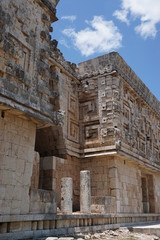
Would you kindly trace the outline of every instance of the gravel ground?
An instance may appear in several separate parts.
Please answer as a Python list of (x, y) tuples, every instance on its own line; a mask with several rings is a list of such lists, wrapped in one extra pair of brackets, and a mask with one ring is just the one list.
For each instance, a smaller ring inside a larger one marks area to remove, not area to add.
[(110, 230), (105, 231), (102, 233), (98, 233), (85, 235), (85, 240), (101, 239), (110, 240), (156, 240), (160, 239), (160, 238), (154, 235), (149, 235), (137, 233), (130, 232), (127, 228), (121, 228), (114, 231)]
[(102, 240), (100, 239), (105, 240), (160, 240), (160, 238), (155, 235), (150, 235), (138, 233), (131, 232), (126, 228), (119, 228), (119, 229), (112, 231), (114, 230), (107, 230), (103, 232), (96, 233), (90, 234), (92, 233), (84, 234), (80, 234), (76, 236), (68, 237), (49, 237), (41, 239), (38, 240)]

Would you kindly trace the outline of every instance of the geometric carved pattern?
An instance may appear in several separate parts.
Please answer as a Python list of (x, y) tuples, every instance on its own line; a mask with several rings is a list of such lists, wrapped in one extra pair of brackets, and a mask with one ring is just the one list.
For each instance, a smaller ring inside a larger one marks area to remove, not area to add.
[(123, 116), (122, 120), (123, 124), (123, 140), (126, 144), (131, 146), (135, 149), (136, 149), (138, 154), (151, 160), (159, 164), (160, 164), (160, 154), (159, 143), (158, 124), (158, 120), (155, 116), (146, 105), (141, 102), (138, 97), (135, 99), (131, 91), (125, 87), (124, 92), (125, 92), (123, 100)]
[(88, 126), (85, 126), (85, 138), (86, 142), (88, 142), (98, 140), (99, 134), (99, 125), (92, 125)]
[(131, 121), (130, 120), (130, 108), (128, 106), (124, 105), (123, 107), (124, 109), (123, 113), (125, 118), (125, 120)]
[(72, 119), (69, 119), (68, 134), (68, 138), (73, 141), (76, 142), (80, 141), (79, 140), (79, 127), (77, 123), (78, 122), (74, 122)]
[(70, 95), (69, 98), (69, 107), (68, 111), (69, 111), (72, 117), (72, 119), (77, 120), (78, 120), (78, 102), (76, 98), (72, 95)]
[(78, 143), (79, 139), (79, 134), (78, 117), (78, 101), (74, 96), (70, 94), (69, 98), (68, 111), (68, 139), (72, 140), (73, 141)]
[(91, 100), (84, 102), (86, 103), (81, 103), (80, 119), (84, 121), (84, 122), (89, 121), (91, 121), (96, 120), (94, 119), (98, 117), (97, 108), (96, 100), (94, 99), (89, 99)]
[[(8, 36), (9, 35), (10, 42), (14, 50), (14, 52), (12, 52), (12, 56), (14, 56), (14, 58), (17, 58), (16, 63), (16, 64), (21, 65), (22, 69), (26, 71), (27, 72), (29, 72), (30, 62), (30, 56), (31, 52), (29, 48), (24, 45), (21, 41), (16, 38), (11, 34), (9, 32)], [(17, 47), (14, 47), (15, 46)]]

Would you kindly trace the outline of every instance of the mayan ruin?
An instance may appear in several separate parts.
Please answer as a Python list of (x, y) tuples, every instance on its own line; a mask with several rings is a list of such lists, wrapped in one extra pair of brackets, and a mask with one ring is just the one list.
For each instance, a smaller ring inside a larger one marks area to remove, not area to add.
[(25, 1), (13, 0), (1, 0), (0, 5), (0, 146), (0, 239), (28, 239), (34, 237), (68, 235), (75, 233), (109, 229), (140, 222), (160, 221), (160, 103), (142, 81), (117, 52), (112, 52), (90, 60), (76, 64), (66, 61), (58, 48), (58, 39), (51, 41), (49, 33), (51, 29), (51, 23), (57, 21), (56, 8), (59, 0), (29, 0)]

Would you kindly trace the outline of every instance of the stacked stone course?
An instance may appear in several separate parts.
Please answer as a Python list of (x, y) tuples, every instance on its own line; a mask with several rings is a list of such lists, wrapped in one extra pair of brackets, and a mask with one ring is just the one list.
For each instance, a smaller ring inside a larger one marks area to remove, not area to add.
[[(52, 30), (49, 24), (57, 20), (56, 13), (56, 6), (59, 0), (37, 0), (33, 1), (3, 0), (0, 3), (0, 141), (0, 239), (11, 237), (15, 239), (56, 234), (91, 230), (112, 227), (120, 224), (160, 220), (160, 202), (160, 103), (121, 57), (118, 53), (114, 52), (81, 63), (77, 66), (73, 63), (67, 62), (58, 48), (56, 40), (51, 41), (48, 33)], [(68, 179), (72, 180), (72, 188), (69, 192), (73, 202), (69, 212), (62, 212), (61, 205), (63, 201), (61, 194), (61, 179)], [(81, 187), (80, 171), (90, 174), (90, 185), (88, 182), (88, 189), (92, 196), (88, 195), (87, 210), (81, 209), (81, 195), (85, 186)], [(71, 208), (77, 213), (71, 213)]]

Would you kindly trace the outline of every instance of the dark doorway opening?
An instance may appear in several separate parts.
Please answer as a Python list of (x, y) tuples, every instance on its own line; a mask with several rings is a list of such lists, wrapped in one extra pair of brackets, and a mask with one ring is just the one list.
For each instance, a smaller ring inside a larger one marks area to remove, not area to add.
[(143, 209), (143, 213), (155, 213), (155, 202), (154, 191), (153, 176), (150, 174), (143, 174), (142, 178), (141, 179), (142, 195), (142, 201)]

